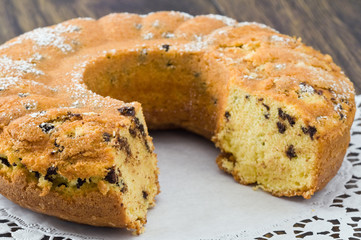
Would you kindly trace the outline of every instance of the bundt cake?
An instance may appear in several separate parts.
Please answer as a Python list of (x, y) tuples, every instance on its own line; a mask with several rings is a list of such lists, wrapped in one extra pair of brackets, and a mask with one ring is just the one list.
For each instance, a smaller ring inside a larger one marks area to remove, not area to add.
[(155, 197), (159, 192), (157, 160), (147, 126), (153, 129), (183, 128), (212, 140), (221, 151), (217, 160), (218, 166), (243, 184), (252, 184), (277, 196), (301, 196), (308, 198), (326, 185), (339, 169), (348, 146), (355, 109), (353, 85), (331, 58), (303, 44), (300, 39), (284, 35), (262, 24), (245, 22), (239, 23), (232, 19), (217, 15), (194, 16), (178, 12), (157, 12), (143, 15), (125, 13), (108, 15), (98, 20), (87, 18), (69, 20), (54, 26), (36, 29), (11, 40), (0, 47), (0, 193), (23, 207), (71, 221), (99, 226), (124, 227), (142, 232), (148, 208), (154, 205)]

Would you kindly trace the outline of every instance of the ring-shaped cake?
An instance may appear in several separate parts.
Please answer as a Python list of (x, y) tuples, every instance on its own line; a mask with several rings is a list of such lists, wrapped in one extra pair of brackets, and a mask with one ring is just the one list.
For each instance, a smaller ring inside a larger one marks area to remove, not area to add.
[(145, 15), (123, 13), (108, 15), (98, 20), (88, 19), (73, 19), (54, 26), (36, 29), (11, 40), (0, 47), (0, 193), (23, 207), (71, 221), (99, 226), (125, 227), (141, 232), (146, 221), (146, 212), (155, 202), (154, 198), (159, 193), (158, 172), (152, 141), (148, 134), (147, 124), (152, 129), (183, 128), (201, 135), (215, 142), (221, 153), (217, 159), (218, 166), (243, 184), (253, 184), (277, 196), (301, 196), (307, 198), (326, 185), (340, 167), (350, 139), (350, 129), (355, 112), (354, 92), (353, 85), (331, 58), (301, 43), (300, 39), (284, 35), (262, 24), (245, 22), (239, 23), (232, 19), (217, 15), (194, 16), (177, 12), (157, 12)]

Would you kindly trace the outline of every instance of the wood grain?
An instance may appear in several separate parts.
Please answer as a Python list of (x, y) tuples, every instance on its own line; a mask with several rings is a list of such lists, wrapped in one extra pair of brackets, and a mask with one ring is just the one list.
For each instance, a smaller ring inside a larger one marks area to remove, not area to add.
[(0, 44), (22, 33), (36, 28), (53, 24), (75, 17), (89, 17), (98, 18), (112, 12), (123, 12), (146, 13), (154, 11), (169, 10), (184, 11), (194, 15), (212, 13), (227, 15), (241, 21), (255, 21), (267, 24), (286, 34), (301, 37), (306, 44), (310, 45), (324, 53), (330, 54), (334, 60), (346, 73), (354, 83), (357, 93), (361, 94), (361, 0), (301, 0), (297, 1), (281, 0), (199, 0), (110, 0), (26, 0), (3, 0), (0, 9)]

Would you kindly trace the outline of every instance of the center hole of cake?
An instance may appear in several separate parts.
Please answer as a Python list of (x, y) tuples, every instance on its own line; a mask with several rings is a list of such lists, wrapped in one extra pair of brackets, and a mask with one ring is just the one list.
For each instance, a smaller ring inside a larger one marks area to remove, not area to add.
[[(151, 50), (145, 48), (137, 51), (126, 52), (122, 51), (117, 52), (100, 57), (94, 62), (88, 66), (84, 73), (84, 81), (90, 90), (98, 94), (121, 100), (125, 102), (137, 101), (141, 103), (149, 129), (155, 129), (183, 128), (202, 135), (208, 138), (212, 137), (216, 124), (216, 114), (222, 100), (218, 96), (218, 91), (215, 87), (223, 86), (222, 81), (222, 74), (215, 70), (209, 68), (209, 62), (205, 62), (202, 58), (201, 54), (177, 54), (169, 50), (173, 47), (168, 45), (162, 50), (157, 49)], [(217, 77), (217, 83), (213, 80)]]

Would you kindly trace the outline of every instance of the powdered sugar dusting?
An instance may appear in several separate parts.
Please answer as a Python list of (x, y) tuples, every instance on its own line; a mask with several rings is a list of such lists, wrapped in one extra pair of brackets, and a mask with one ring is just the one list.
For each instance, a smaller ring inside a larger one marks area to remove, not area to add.
[(73, 102), (70, 107), (73, 108), (77, 108), (81, 107), (81, 104), (79, 100), (77, 100)]
[(44, 116), (46, 115), (46, 111), (39, 111), (41, 112), (36, 112), (29, 114), (31, 117), (35, 118), (39, 117)]
[(175, 38), (175, 34), (174, 33), (164, 32), (162, 35), (163, 38)]
[(289, 43), (291, 40), (288, 38), (283, 37), (278, 35), (272, 35), (270, 38), (271, 41), (276, 42), (285, 43)]
[(316, 119), (317, 122), (321, 122), (322, 120), (326, 120), (329, 118), (326, 116), (318, 116)]
[(5, 78), (0, 78), (0, 91), (4, 91), (5, 90), (12, 86), (16, 86), (19, 82), (20, 81), (18, 77), (3, 77)]
[(33, 74), (37, 76), (42, 75), (44, 75), (44, 72), (35, 68), (35, 64), (28, 61), (22, 60), (14, 60), (5, 55), (0, 58), (0, 67), (1, 75), (9, 77), (9, 76), (18, 77), (24, 76), (26, 74)]
[(300, 90), (303, 94), (304, 93), (313, 94), (314, 92), (315, 91), (313, 87), (307, 84), (302, 82), (302, 83), (299, 84)]
[(34, 63), (32, 62), (40, 61), (44, 59), (44, 56), (39, 53), (34, 53), (31, 58), (28, 59), (28, 61)]
[(225, 30), (227, 29), (222, 29), (217, 31), (216, 30), (216, 34), (226, 36), (229, 34), (230, 29)]
[(67, 43), (67, 39), (62, 34), (78, 32), (81, 30), (78, 26), (58, 24), (54, 27), (50, 27), (40, 28), (34, 30), (26, 33), (20, 36), (14, 41), (4, 45), (0, 47), (0, 50), (14, 45), (21, 44), (25, 40), (31, 40), (35, 43), (34, 48), (41, 47), (48, 47), (50, 46), (55, 47), (65, 53), (73, 51), (73, 49), (70, 43)]
[(0, 91), (3, 91), (9, 89), (9, 88), (18, 86), (21, 83), (25, 85), (36, 86), (41, 86), (50, 90), (53, 92), (57, 92), (59, 90), (56, 88), (50, 87), (42, 83), (32, 80), (28, 80), (22, 79), (18, 77), (4, 77), (0, 78)]
[(237, 21), (231, 18), (225, 16), (214, 14), (210, 14), (206, 15), (203, 15), (209, 18), (218, 20), (223, 22), (225, 25), (230, 26), (234, 26), (237, 22)]
[(198, 52), (208, 47), (208, 43), (204, 41), (194, 41), (183, 45), (183, 47), (174, 47), (174, 49), (175, 49), (182, 52), (184, 51), (187, 52)]
[(68, 108), (80, 108), (87, 105), (91, 105), (100, 108), (103, 106), (102, 103), (101, 96), (98, 95), (89, 90), (83, 82), (83, 72), (84, 72), (89, 61), (84, 61), (78, 65), (74, 66), (73, 70), (65, 75), (70, 77), (71, 84), (64, 87), (66, 92), (70, 93), (70, 97), (74, 100), (70, 105)]
[(79, 19), (77, 20), (90, 21), (94, 21), (94, 18), (88, 17), (80, 17), (76, 19)]
[[(178, 11), (168, 11), (171, 16), (180, 16), (184, 18), (185, 19), (189, 19), (193, 18), (193, 16), (187, 13)], [(140, 17), (145, 18), (149, 16), (158, 13), (156, 12), (148, 12), (150, 13), (146, 14), (139, 15)]]
[(153, 27), (158, 28), (160, 24), (159, 25), (159, 20), (155, 20), (152, 25)]
[(334, 75), (320, 68), (313, 66), (307, 65), (303, 62), (301, 61), (294, 65), (300, 67), (307, 69), (307, 72), (310, 76), (312, 78), (318, 82), (318, 85), (323, 86), (323, 87), (332, 89), (335, 93), (334, 93), (336, 98), (344, 99), (350, 97), (353, 92), (353, 90), (347, 82), (343, 79), (336, 79)]
[(250, 26), (254, 25), (261, 28), (266, 29), (272, 30), (273, 31), (277, 33), (280, 33), (275, 29), (270, 27), (264, 24), (255, 22), (241, 22), (237, 24), (236, 23), (236, 27)]
[(277, 63), (279, 64), (275, 64), (274, 68), (277, 70), (282, 70), (286, 68), (286, 64), (284, 63), (280, 64), (282, 63)]
[(148, 40), (152, 39), (154, 35), (153, 33), (149, 32), (146, 33), (142, 35), (143, 39)]
[(186, 19), (192, 19), (193, 17), (193, 16), (189, 14), (184, 12), (174, 11), (170, 11), (170, 15), (176, 15), (181, 16)]
[(138, 30), (140, 30), (142, 28), (142, 24), (138, 23), (133, 25), (135, 26), (134, 27)]
[(254, 73), (247, 74), (249, 75), (247, 75), (242, 76), (246, 79), (252, 80), (256, 80), (258, 78), (258, 74), (253, 72)]
[(65, 42), (66, 41), (65, 37), (62, 36), (62, 34), (67, 33), (77, 32), (81, 29), (77, 26), (73, 26), (71, 25), (65, 26), (61, 24), (57, 24), (55, 28), (43, 28), (37, 29), (28, 33), (25, 38), (33, 40), (36, 44), (38, 46), (42, 47), (51, 46), (55, 47), (59, 49), (64, 53), (69, 52), (73, 50), (71, 45)]
[(18, 96), (22, 98), (27, 97), (31, 94), (29, 93), (18, 93)]
[(83, 115), (88, 116), (99, 115), (97, 113), (93, 112), (85, 112), (83, 113), (81, 114)]
[(193, 38), (195, 41), (202, 41), (203, 39), (203, 35), (199, 35), (195, 34), (194, 33)]
[(25, 109), (28, 110), (35, 110), (37, 108), (38, 102), (32, 99), (31, 100), (23, 101), (21, 102)]

